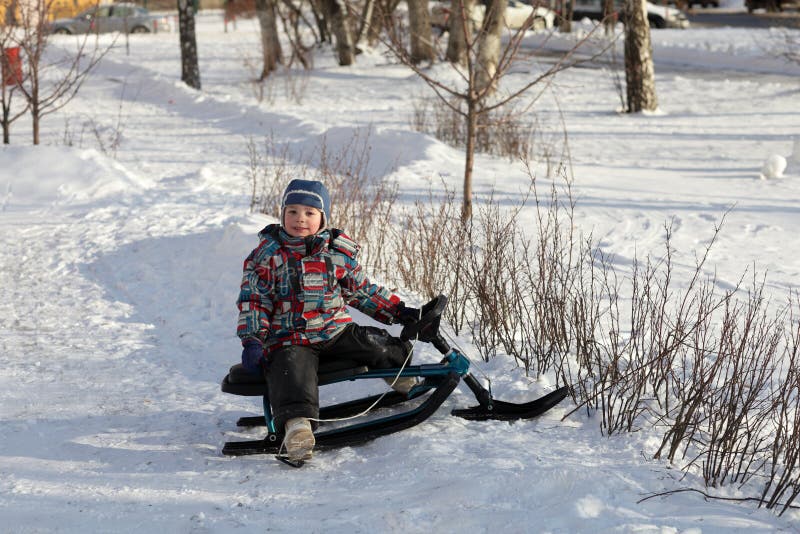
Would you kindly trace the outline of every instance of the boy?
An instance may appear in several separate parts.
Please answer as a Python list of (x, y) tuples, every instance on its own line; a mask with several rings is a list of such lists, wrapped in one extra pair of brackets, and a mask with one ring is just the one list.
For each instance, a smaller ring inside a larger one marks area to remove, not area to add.
[[(351, 306), (386, 324), (415, 322), (420, 310), (408, 307), (386, 288), (370, 283), (357, 260), (358, 245), (340, 231), (330, 228), (330, 196), (320, 181), (294, 179), (290, 182), (283, 195), (281, 207), (281, 224), (268, 225), (259, 233), (260, 243), (245, 260), (243, 277), (238, 300), (239, 313), (237, 333), (243, 343), (242, 362), (248, 370), (265, 373), (276, 428), (285, 427), (284, 443), (289, 460), (305, 460), (311, 457), (315, 441), (310, 419), (318, 418), (319, 408), (317, 373), (320, 360), (346, 359), (374, 368), (400, 367), (410, 357), (411, 345), (389, 335), (385, 329), (355, 325), (345, 306)], [(413, 378), (399, 378), (392, 387), (406, 394), (417, 381)]]

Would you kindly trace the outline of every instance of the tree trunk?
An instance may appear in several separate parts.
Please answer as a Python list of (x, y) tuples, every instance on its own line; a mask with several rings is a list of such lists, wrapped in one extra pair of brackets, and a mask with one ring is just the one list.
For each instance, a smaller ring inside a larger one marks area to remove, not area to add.
[(3, 131), (3, 144), (10, 144), (11, 104), (12, 96), (12, 91), (6, 88), (6, 80), (10, 75), (10, 67), (3, 49), (3, 43), (0, 41), (0, 108), (2, 111), (2, 117), (0, 121)]
[(279, 40), (278, 35), (275, 0), (256, 0), (255, 5), (260, 27), (262, 48), (263, 64), (262, 72), (260, 78), (262, 80), (266, 79), (270, 73), (277, 69), (278, 64), (283, 63), (281, 46)]
[(385, 17), (391, 16), (388, 3), (391, 0), (375, 0), (371, 17), (369, 23), (369, 27), (366, 36), (367, 41), (370, 45), (374, 45), (379, 40), (381, 32), (384, 26)]
[(10, 144), (10, 103), (7, 107), (4, 102), (3, 107), (2, 127), (3, 131), (3, 144), (7, 145)]
[(428, 0), (408, 0), (411, 59), (412, 63), (417, 64), (424, 62), (432, 62), (434, 59), (434, 52)]
[(326, 18), (324, 5), (324, 0), (311, 0), (312, 13), (316, 22), (319, 34), (320, 43), (328, 42), (332, 42), (328, 21)]
[(363, 47), (369, 45), (369, 37), (374, 9), (376, 0), (366, 0), (362, 10), (359, 31), (356, 39), (357, 47)]
[(40, 111), (38, 105), (38, 95), (36, 100), (34, 100), (31, 105), (32, 131), (32, 137), (33, 145), (40, 145)]
[(655, 87), (655, 79), (650, 36), (650, 30), (646, 13), (645, 0), (627, 0), (626, 10), (628, 14), (625, 31), (625, 63), (628, 112), (653, 111), (657, 109), (657, 101)]
[(474, 0), (452, 0), (449, 21), (449, 37), (446, 58), (450, 63), (465, 64), (466, 62), (467, 48), (472, 39), (473, 27), (472, 21), (469, 15), (474, 7)]
[(198, 60), (193, 3), (189, 0), (178, 0), (179, 26), (181, 55), (182, 77), (182, 81), (192, 88), (200, 90), (201, 86)]
[(354, 61), (354, 48), (353, 37), (349, 21), (346, 10), (341, 0), (323, 0), (322, 2), (324, 15), (336, 40), (336, 47), (339, 65), (344, 66), (351, 65)]
[(559, 18), (559, 31), (563, 33), (571, 33), (572, 23), (572, 17), (574, 8), (572, 2), (568, 0), (561, 0), (560, 4), (561, 14)]
[(487, 9), (479, 45), (477, 68), (477, 91), (483, 91), (488, 89), (487, 94), (493, 93), (496, 88), (495, 75), (500, 56), (502, 31), (504, 27), (504, 14), (508, 4), (508, 0), (490, 0)]
[(602, 7), (603, 5), (603, 19), (605, 31), (605, 35), (609, 36), (613, 35), (615, 26), (617, 21), (617, 16), (611, 16), (614, 11), (614, 0), (603, 0)]
[(467, 128), (466, 151), (463, 190), (462, 221), (465, 225), (472, 218), (472, 178), (474, 163), (475, 142), (477, 134), (478, 110), (478, 103), (474, 97), (467, 100)]

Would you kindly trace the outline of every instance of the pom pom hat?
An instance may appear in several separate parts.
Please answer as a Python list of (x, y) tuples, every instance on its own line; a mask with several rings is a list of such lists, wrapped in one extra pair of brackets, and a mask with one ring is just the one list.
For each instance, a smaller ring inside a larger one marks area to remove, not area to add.
[(292, 205), (297, 204), (314, 207), (322, 211), (323, 219), (319, 231), (326, 228), (330, 219), (330, 196), (325, 186), (320, 181), (310, 180), (294, 179), (288, 185), (284, 192), (281, 207), (281, 224), (283, 225), (285, 209), (287, 205)]

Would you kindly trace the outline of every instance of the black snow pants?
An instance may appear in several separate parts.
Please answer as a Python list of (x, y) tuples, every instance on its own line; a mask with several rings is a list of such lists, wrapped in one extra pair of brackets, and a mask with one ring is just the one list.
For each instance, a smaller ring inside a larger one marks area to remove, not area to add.
[(412, 344), (392, 336), (384, 329), (350, 323), (342, 332), (332, 339), (306, 346), (297, 345), (282, 347), (269, 354), (264, 370), (268, 386), (269, 400), (276, 429), (281, 432), (287, 420), (297, 417), (319, 418), (318, 370), (320, 361), (350, 360), (360, 365), (365, 365), (372, 369), (400, 367), (411, 352)]

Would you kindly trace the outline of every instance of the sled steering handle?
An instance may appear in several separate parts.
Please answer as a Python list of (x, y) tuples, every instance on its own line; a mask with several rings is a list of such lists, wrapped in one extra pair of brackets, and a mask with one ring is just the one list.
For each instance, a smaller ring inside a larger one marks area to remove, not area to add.
[(431, 341), (436, 349), (440, 351), (442, 354), (446, 354), (450, 352), (451, 348), (445, 339), (437, 332), (435, 338)]

